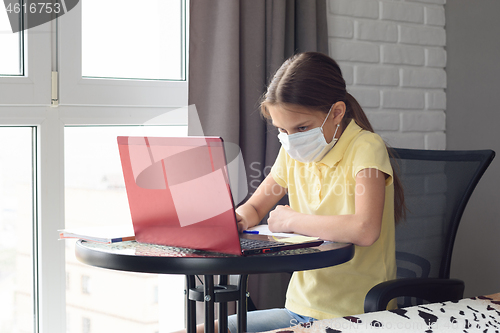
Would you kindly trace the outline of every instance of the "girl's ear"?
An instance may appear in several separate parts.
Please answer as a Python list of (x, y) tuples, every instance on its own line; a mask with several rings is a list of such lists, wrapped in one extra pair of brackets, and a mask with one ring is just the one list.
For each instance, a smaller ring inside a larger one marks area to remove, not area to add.
[(332, 110), (331, 115), (336, 123), (341, 123), (346, 111), (346, 104), (342, 101), (338, 101), (340, 102), (335, 103)]

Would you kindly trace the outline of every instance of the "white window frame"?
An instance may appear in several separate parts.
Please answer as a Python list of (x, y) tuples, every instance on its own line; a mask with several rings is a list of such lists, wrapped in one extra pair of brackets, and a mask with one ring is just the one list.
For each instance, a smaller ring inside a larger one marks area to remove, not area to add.
[[(172, 110), (187, 106), (187, 81), (181, 82), (106, 80), (90, 82), (75, 76), (76, 70), (71, 68), (71, 64), (75, 65), (74, 59), (82, 59), (74, 51), (82, 48), (70, 49), (76, 45), (71, 39), (80, 31), (72, 20), (79, 13), (81, 19), (81, 6), (78, 6), (58, 19), (25, 31), (27, 62), (25, 77), (0, 77), (0, 126), (31, 126), (36, 127), (35, 148), (34, 221), (35, 245), (34, 249), (35, 267), (34, 285), (35, 316), (35, 332), (50, 333), (66, 333), (66, 295), (65, 244), (58, 240), (57, 230), (64, 228), (65, 209), (64, 194), (64, 127), (74, 125), (140, 125), (158, 117), (162, 123), (155, 121), (154, 125), (187, 125), (187, 112), (170, 112), (167, 117), (159, 117)], [(51, 105), (52, 93), (52, 71), (59, 71), (60, 76), (59, 105)], [(93, 95), (107, 95), (103, 99)]]
[[(0, 103), (4, 105), (45, 105), (50, 104), (51, 97), (50, 93), (51, 89), (51, 78), (50, 74), (51, 68), (51, 52), (45, 48), (51, 45), (53, 38), (51, 24), (45, 24), (23, 31), (25, 41), (24, 54), (24, 64), (25, 76), (0, 76)], [(42, 52), (30, 52), (30, 50), (45, 50)], [(27, 63), (31, 65), (26, 66)]]
[[(82, 105), (151, 106), (174, 107), (185, 104), (187, 100), (187, 81), (135, 80), (110, 79), (98, 78), (88, 78), (82, 77), (81, 69), (82, 57), (82, 35), (81, 31), (82, 21), (82, 0), (72, 10), (59, 18), (59, 26), (58, 30), (59, 42), (60, 69), (59, 76), (60, 83), (59, 94), (59, 103), (66, 105)], [(185, 10), (184, 5), (180, 6)], [(184, 35), (186, 29), (183, 29)]]

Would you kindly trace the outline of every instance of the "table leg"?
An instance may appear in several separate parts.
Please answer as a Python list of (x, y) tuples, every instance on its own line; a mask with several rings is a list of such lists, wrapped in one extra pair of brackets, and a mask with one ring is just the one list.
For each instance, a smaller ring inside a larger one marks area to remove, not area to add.
[[(219, 302), (219, 306), (218, 327), (218, 333), (227, 333), (228, 331), (228, 315), (227, 302)], [(222, 286), (227, 286), (228, 284), (228, 276), (226, 275), (220, 275), (219, 280), (219, 285)]]
[(187, 322), (186, 323), (187, 333), (196, 333), (196, 301), (190, 300), (189, 297), (189, 290), (196, 287), (195, 276), (191, 275), (186, 275), (186, 291), (185, 289), (186, 299), (187, 314), (186, 318)]
[(213, 275), (204, 275), (204, 294), (205, 314), (204, 333), (214, 333), (214, 323), (215, 319), (214, 314), (214, 303), (215, 299), (214, 290), (214, 280)]
[(247, 331), (247, 287), (248, 275), (240, 275), (239, 284), (239, 291), (240, 293), (237, 310), (238, 324), (238, 333), (242, 333)]
[(187, 326), (187, 333), (196, 333), (196, 301), (204, 301), (205, 318), (204, 333), (215, 333), (215, 317), (214, 312), (216, 300), (219, 304), (218, 329), (218, 333), (228, 333), (228, 317), (227, 302), (232, 301), (237, 301), (237, 319), (238, 325), (236, 333), (242, 333), (246, 332), (247, 326), (247, 287), (248, 275), (240, 275), (238, 286), (228, 285), (228, 275), (220, 275), (218, 288), (216, 294), (213, 275), (205, 275), (203, 286), (196, 287), (195, 282), (195, 276), (187, 276)]

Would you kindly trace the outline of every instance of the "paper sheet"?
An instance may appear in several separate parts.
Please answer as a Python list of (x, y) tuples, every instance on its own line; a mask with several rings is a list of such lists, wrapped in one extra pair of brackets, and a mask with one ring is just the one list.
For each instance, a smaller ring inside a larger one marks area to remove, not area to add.
[(280, 241), (290, 243), (302, 243), (308, 241), (319, 239), (318, 237), (310, 237), (302, 235), (300, 235), (292, 233), (272, 233), (269, 229), (267, 224), (262, 224), (264, 225), (258, 225), (254, 227), (247, 229), (250, 231), (252, 230), (257, 231), (262, 235), (267, 235), (275, 237), (285, 237), (290, 238), (286, 240), (280, 239)]
[(296, 236), (290, 237), (284, 239), (282, 238), (280, 239), (274, 238), (278, 241), (285, 242), (283, 243), (298, 244), (312, 241), (320, 239), (317, 237), (312, 237), (300, 235)]
[(247, 229), (250, 231), (257, 231), (262, 235), (268, 235), (278, 237), (292, 237), (297, 235), (293, 233), (272, 233), (269, 229), (267, 224), (261, 224), (263, 225), (258, 225), (254, 227)]

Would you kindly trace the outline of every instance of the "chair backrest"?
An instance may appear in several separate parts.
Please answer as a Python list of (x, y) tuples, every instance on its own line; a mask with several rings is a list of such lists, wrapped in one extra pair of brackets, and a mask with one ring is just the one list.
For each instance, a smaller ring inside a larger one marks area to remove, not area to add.
[(398, 270), (398, 278), (410, 277), (449, 278), (452, 252), (458, 226), (467, 203), (475, 187), (494, 157), (496, 152), (489, 150), (461, 151), (398, 149), (400, 148), (391, 148), (391, 160), (394, 170), (400, 177), (405, 195), (405, 202), (408, 209), (405, 221), (400, 222), (396, 228), (396, 255)]

